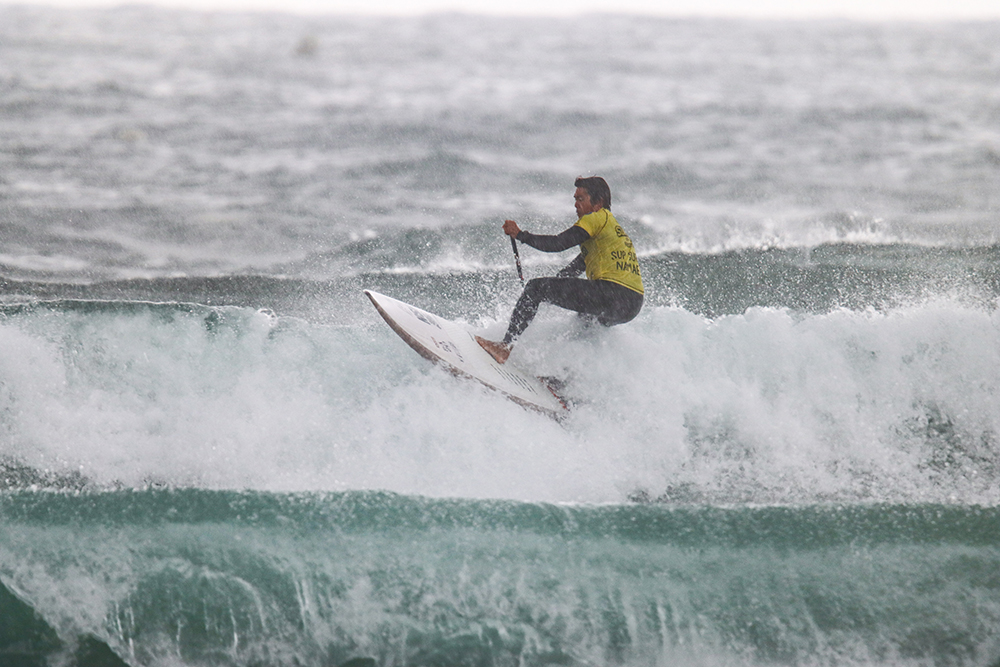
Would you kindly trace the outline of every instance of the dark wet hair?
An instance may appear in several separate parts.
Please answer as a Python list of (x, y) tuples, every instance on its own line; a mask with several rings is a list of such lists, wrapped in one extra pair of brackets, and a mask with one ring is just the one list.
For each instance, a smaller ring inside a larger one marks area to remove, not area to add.
[(575, 182), (575, 187), (582, 188), (588, 192), (590, 199), (592, 203), (601, 202), (604, 208), (611, 210), (611, 195), (610, 188), (606, 181), (601, 177), (597, 176), (589, 177), (578, 177)]

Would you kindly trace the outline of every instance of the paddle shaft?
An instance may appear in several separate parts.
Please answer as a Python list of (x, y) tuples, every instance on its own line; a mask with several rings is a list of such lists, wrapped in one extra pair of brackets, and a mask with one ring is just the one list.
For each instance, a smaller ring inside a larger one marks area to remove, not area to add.
[(510, 239), (515, 260), (518, 275), (522, 283), (526, 282), (525, 281), (523, 274), (519, 253), (515, 237), (511, 236)]

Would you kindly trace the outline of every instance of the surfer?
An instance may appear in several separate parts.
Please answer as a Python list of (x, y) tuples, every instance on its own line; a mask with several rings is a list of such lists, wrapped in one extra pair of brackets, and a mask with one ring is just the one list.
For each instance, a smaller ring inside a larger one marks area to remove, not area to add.
[[(543, 301), (566, 309), (593, 316), (604, 326), (626, 323), (636, 317), (643, 304), (643, 287), (638, 260), (631, 240), (611, 213), (611, 193), (607, 182), (599, 176), (576, 178), (574, 199), (578, 222), (558, 235), (538, 235), (522, 230), (514, 220), (504, 220), (503, 229), (505, 234), (540, 251), (560, 252), (579, 245), (580, 252), (574, 260), (553, 277), (536, 278), (528, 281), (515, 307), (506, 334), (501, 342), (490, 341), (477, 336), (478, 343), (500, 363), (506, 362), (516, 340), (528, 326)], [(585, 270), (587, 281), (576, 278)]]

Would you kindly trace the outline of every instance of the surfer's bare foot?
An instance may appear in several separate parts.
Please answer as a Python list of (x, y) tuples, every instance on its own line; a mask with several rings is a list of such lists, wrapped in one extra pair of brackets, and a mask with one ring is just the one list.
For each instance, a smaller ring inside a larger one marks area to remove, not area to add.
[(476, 339), (480, 346), (490, 354), (498, 363), (503, 364), (508, 358), (511, 351), (511, 347), (501, 342), (490, 341), (476, 335)]

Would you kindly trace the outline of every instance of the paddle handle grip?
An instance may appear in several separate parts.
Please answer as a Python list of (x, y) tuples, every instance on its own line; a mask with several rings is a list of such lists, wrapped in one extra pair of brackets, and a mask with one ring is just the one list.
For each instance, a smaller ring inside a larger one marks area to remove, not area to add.
[(511, 236), (510, 240), (514, 256), (518, 275), (522, 283), (524, 283), (524, 279), (521, 262), (517, 245), (515, 237)]

